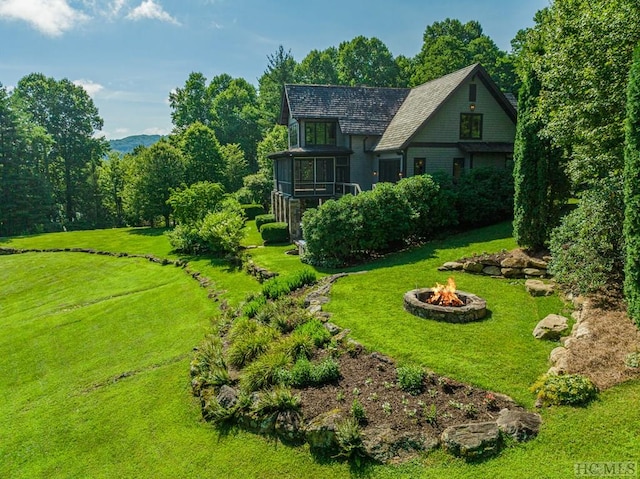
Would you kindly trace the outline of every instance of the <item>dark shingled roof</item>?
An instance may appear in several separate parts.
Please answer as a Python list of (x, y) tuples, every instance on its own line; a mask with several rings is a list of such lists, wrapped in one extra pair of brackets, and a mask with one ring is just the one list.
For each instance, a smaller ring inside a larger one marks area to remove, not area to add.
[(411, 89), (371, 87), (359, 87), (316, 85), (298, 85), (288, 84), (284, 86), (283, 105), (280, 123), (286, 125), (289, 112), (295, 119), (331, 119), (338, 120), (341, 130), (345, 134), (358, 135), (382, 135), (409, 93)]

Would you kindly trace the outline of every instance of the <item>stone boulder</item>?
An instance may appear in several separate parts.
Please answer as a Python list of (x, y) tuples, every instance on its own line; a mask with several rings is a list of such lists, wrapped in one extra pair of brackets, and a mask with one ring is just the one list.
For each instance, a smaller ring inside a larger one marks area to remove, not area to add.
[(282, 441), (283, 443), (296, 445), (304, 442), (305, 435), (302, 425), (302, 416), (300, 412), (296, 411), (286, 411), (278, 413), (275, 422), (275, 432)]
[(528, 262), (527, 257), (523, 256), (519, 256), (513, 255), (506, 258), (502, 260), (500, 266), (503, 268), (518, 268), (520, 269), (528, 267)]
[(238, 392), (231, 387), (227, 385), (223, 385), (220, 389), (216, 398), (218, 404), (226, 409), (230, 409), (237, 403), (238, 399)]
[(541, 259), (533, 257), (529, 257), (527, 261), (527, 266), (531, 268), (542, 269), (546, 270), (548, 267), (548, 262), (543, 259)]
[(472, 459), (490, 456), (498, 452), (500, 444), (500, 431), (496, 422), (483, 422), (481, 423), (471, 423), (453, 426), (446, 428), (441, 437), (444, 448), (456, 456)]
[(553, 284), (547, 284), (540, 280), (530, 279), (525, 282), (526, 291), (530, 294), (535, 297), (542, 296), (549, 296), (553, 294), (554, 290)]
[(568, 348), (560, 346), (552, 350), (549, 357), (549, 360), (554, 367), (555, 374), (560, 374), (566, 372), (567, 368), (568, 354)]
[(491, 276), (501, 276), (502, 274), (501, 268), (497, 266), (491, 265), (487, 266), (485, 266), (482, 271), (483, 274)]
[(546, 270), (544, 270), (536, 268), (525, 268), (524, 267), (523, 272), (525, 275), (525, 277), (544, 277), (546, 274)]
[(533, 336), (537, 339), (552, 340), (558, 340), (563, 333), (568, 329), (567, 318), (556, 314), (550, 314), (538, 323), (533, 332)]
[(496, 422), (497, 426), (502, 433), (510, 436), (517, 441), (521, 442), (537, 436), (542, 422), (542, 417), (538, 414), (525, 411), (505, 409), (500, 410), (499, 416)]
[(482, 273), (484, 266), (481, 262), (469, 261), (464, 263), (463, 268), (465, 272), (472, 273)]
[(337, 446), (336, 435), (336, 430), (338, 426), (344, 419), (344, 415), (340, 409), (333, 409), (317, 416), (310, 421), (306, 426), (305, 430), (307, 443), (309, 444), (312, 453), (324, 456), (329, 456), (335, 454)]
[(387, 463), (398, 456), (409, 455), (424, 451), (428, 451), (436, 448), (440, 445), (438, 438), (417, 433), (411, 434), (389, 428), (382, 426), (365, 429), (362, 434), (363, 444), (366, 454), (374, 460), (383, 463)]
[(463, 269), (464, 265), (463, 263), (453, 261), (455, 262), (445, 262), (442, 266), (438, 268), (438, 270), (443, 271), (458, 271)]
[(523, 277), (524, 274), (522, 269), (520, 268), (503, 267), (502, 269), (501, 267), (501, 272), (504, 277), (509, 279), (512, 278), (519, 278)]

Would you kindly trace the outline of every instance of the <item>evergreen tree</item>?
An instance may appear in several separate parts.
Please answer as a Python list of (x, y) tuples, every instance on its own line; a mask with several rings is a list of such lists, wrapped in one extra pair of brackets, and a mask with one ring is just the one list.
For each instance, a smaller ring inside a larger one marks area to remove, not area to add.
[(624, 291), (628, 306), (629, 315), (640, 328), (640, 181), (640, 43), (635, 50), (629, 77), (627, 92), (627, 108), (625, 128), (624, 171), (624, 199), (625, 205), (624, 236), (626, 251)]
[(519, 96), (519, 108), (514, 151), (514, 185), (515, 189), (514, 202), (514, 237), (520, 246), (536, 249), (542, 248), (548, 240), (551, 230), (557, 223), (559, 216), (559, 208), (564, 199), (567, 188), (562, 188), (561, 178), (564, 176), (559, 167), (560, 154), (548, 141), (539, 135), (543, 126), (536, 113), (536, 108), (541, 87), (540, 81), (535, 71), (531, 68), (524, 76)]

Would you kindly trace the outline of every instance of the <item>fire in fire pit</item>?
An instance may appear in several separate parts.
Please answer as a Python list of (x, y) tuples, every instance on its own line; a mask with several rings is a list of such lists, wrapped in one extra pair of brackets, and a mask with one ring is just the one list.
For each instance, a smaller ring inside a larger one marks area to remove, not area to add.
[(427, 303), (441, 306), (454, 307), (459, 307), (464, 305), (464, 303), (456, 294), (456, 285), (453, 278), (449, 276), (446, 286), (439, 283), (432, 289), (432, 293), (430, 297), (426, 299)]
[(404, 293), (404, 306), (405, 310), (421, 318), (454, 323), (465, 323), (479, 320), (485, 317), (487, 312), (485, 300), (473, 294), (457, 290), (453, 278), (449, 278), (446, 286), (436, 283), (436, 287), (417, 289)]

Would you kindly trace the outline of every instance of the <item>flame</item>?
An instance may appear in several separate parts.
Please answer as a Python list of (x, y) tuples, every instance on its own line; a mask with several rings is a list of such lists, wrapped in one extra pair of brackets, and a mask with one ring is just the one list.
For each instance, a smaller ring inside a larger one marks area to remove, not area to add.
[(449, 306), (447, 307), (455, 306), (459, 307), (464, 305), (464, 303), (456, 294), (456, 285), (454, 279), (451, 277), (447, 279), (447, 286), (437, 283), (433, 290), (432, 294), (426, 301), (427, 303), (442, 306)]

